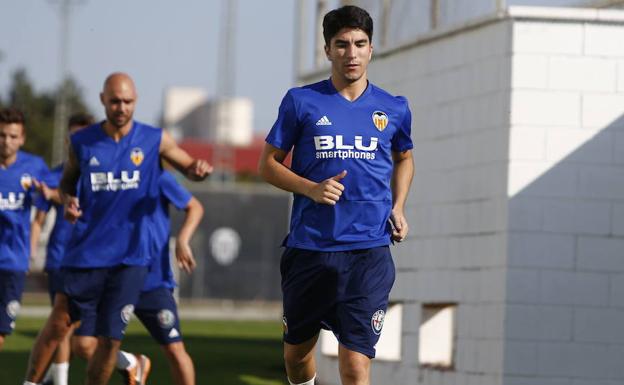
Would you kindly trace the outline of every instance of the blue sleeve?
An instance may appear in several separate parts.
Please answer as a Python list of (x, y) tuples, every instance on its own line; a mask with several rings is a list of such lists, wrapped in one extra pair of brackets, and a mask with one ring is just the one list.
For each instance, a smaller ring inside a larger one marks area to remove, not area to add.
[(174, 176), (170, 173), (166, 171), (163, 171), (160, 177), (159, 181), (160, 193), (172, 204), (179, 210), (185, 209), (188, 205), (192, 197), (191, 193), (176, 181)]
[(411, 113), (406, 99), (402, 97), (398, 97), (405, 103), (405, 110), (404, 114), (403, 119), (392, 139), (392, 151), (397, 152), (403, 152), (412, 149), (413, 145), (411, 137)]
[(296, 109), (293, 97), (290, 90), (284, 97), (279, 108), (279, 111), (277, 119), (267, 137), (266, 142), (276, 147), (288, 152), (298, 140), (300, 133), (300, 128), (298, 122)]

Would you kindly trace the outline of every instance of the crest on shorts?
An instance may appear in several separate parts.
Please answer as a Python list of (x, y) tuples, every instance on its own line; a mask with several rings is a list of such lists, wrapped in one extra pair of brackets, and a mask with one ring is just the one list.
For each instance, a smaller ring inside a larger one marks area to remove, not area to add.
[(371, 318), (371, 326), (375, 334), (378, 335), (381, 333), (383, 326), (385, 315), (385, 311), (380, 309), (375, 312)]
[(141, 148), (136, 147), (132, 149), (130, 156), (131, 161), (135, 164), (134, 165), (138, 167), (142, 162), (144, 158), (144, 154)]
[(121, 317), (122, 321), (126, 324), (128, 324), (133, 313), (134, 309), (134, 305), (130, 304), (126, 304), (121, 311)]
[(171, 328), (174, 324), (175, 320), (175, 316), (172, 311), (171, 311), (167, 309), (163, 309), (158, 312), (157, 316), (160, 327), (164, 329)]
[(288, 333), (288, 327), (286, 315), (285, 317), (284, 315), (282, 320), (283, 326), (283, 333), (286, 334)]
[(12, 319), (15, 319), (20, 309), (20, 305), (19, 301), (15, 300), (11, 300), (7, 305), (6, 308), (6, 312), (8, 316)]
[(381, 111), (374, 111), (372, 115), (372, 119), (375, 126), (380, 132), (384, 130), (387, 126), (389, 121), (387, 114)]
[(29, 190), (31, 188), (33, 181), (31, 175), (27, 174), (23, 174), (20, 179), (20, 183), (21, 187), (25, 190)]

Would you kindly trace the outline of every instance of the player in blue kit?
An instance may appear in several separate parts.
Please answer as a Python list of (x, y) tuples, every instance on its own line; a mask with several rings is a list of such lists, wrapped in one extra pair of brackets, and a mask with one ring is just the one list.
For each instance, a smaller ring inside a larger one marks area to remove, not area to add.
[(97, 316), (96, 323), (97, 347), (87, 367), (87, 384), (105, 384), (110, 377), (129, 318), (138, 300), (153, 253), (153, 236), (149, 229), (160, 198), (158, 182), (162, 171), (161, 159), (168, 161), (189, 179), (202, 181), (213, 169), (206, 161), (193, 159), (179, 147), (166, 131), (134, 121), (133, 116), (137, 97), (134, 81), (125, 73), (115, 73), (106, 78), (100, 98), (106, 113), (106, 121), (88, 127), (72, 135), (69, 155), (60, 185), (66, 218), (75, 225), (62, 262), (63, 288), (56, 296), (52, 312), (35, 342), (29, 361), (25, 384), (39, 383), (58, 343), (69, 332), (71, 325), (95, 309)]
[[(202, 205), (185, 188), (181, 186), (169, 172), (163, 171), (159, 182), (161, 197), (160, 203), (157, 207), (152, 229), (154, 234), (155, 250), (157, 257), (153, 259), (138, 302), (133, 313), (139, 318), (156, 342), (161, 345), (171, 367), (173, 382), (177, 385), (195, 385), (195, 373), (193, 363), (185, 349), (180, 328), (176, 302), (172, 294), (176, 285), (170, 263), (169, 243), (170, 231), (168, 208), (170, 203), (178, 209), (186, 212), (185, 218), (176, 239), (175, 254), (179, 267), (189, 273), (193, 270), (196, 264), (189, 244), (190, 240), (201, 220), (204, 211)], [(95, 314), (85, 317), (72, 343), (73, 351), (81, 357), (88, 360), (92, 355), (98, 341), (91, 336), (95, 335)], [(126, 369), (128, 361), (141, 359), (125, 352), (120, 352), (117, 361), (117, 367), (126, 379), (126, 384), (143, 383), (142, 373)]]
[[(326, 55), (331, 64), (331, 79), (287, 91), (280, 107), (278, 118), (267, 137), (259, 168), (264, 179), (275, 186), (294, 193), (290, 227), (281, 261), (284, 321), (284, 356), (288, 379), (291, 384), (313, 385), (316, 374), (314, 351), (321, 327), (332, 330), (339, 342), (339, 369), (342, 384), (369, 384), (370, 359), (375, 356), (375, 346), (381, 332), (389, 294), (396, 274), (389, 248), (391, 241), (402, 241), (408, 233), (408, 224), (404, 215), (404, 207), (413, 175), (411, 115), (406, 98), (393, 96), (367, 81), (367, 67), (372, 55), (372, 20), (366, 11), (354, 6), (345, 6), (325, 14), (323, 22)], [(291, 148), (293, 152), (291, 168), (284, 166), (283, 162)]]
[(41, 158), (19, 150), (24, 145), (26, 136), (24, 114), (15, 108), (0, 109), (0, 351), (6, 336), (12, 333), (15, 326), (15, 320), (20, 307), (21, 298), (24, 287), (25, 275), (29, 268), (30, 246), (29, 240), (31, 208), (34, 202), (36, 189), (35, 185), (41, 186), (44, 182), (48, 175), (48, 168)]
[[(63, 162), (50, 171), (50, 175), (46, 189), (47, 194), (40, 194), (37, 204), (38, 209), (31, 225), (31, 258), (35, 258), (38, 243), (41, 230), (45, 222), (48, 211), (54, 206), (56, 213), (54, 225), (47, 244), (44, 270), (47, 274), (48, 280), (48, 288), (52, 305), (55, 295), (62, 287), (62, 280), (60, 267), (65, 248), (71, 234), (72, 225), (63, 218), (63, 210), (58, 191), (58, 186), (60, 182), (63, 168)], [(43, 382), (58, 385), (67, 385), (70, 354), (70, 332), (68, 334), (59, 345), (54, 356), (54, 360), (49, 369)], [(75, 114), (70, 117), (68, 123), (68, 136), (85, 127), (94, 123), (93, 117), (86, 114)]]

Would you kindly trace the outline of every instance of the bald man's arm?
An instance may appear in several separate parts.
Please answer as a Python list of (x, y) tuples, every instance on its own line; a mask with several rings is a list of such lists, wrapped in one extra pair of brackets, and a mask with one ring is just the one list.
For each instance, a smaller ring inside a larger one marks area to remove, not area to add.
[(163, 130), (160, 146), (160, 155), (190, 180), (198, 181), (203, 180), (213, 171), (213, 167), (205, 160), (192, 158), (187, 152), (180, 148), (172, 137), (167, 131)]

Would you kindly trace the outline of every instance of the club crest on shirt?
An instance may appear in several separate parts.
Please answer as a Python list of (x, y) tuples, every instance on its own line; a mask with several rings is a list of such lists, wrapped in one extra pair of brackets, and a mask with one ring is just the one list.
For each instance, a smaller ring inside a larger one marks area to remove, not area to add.
[(140, 148), (136, 147), (132, 149), (130, 156), (131, 160), (134, 164), (134, 165), (138, 167), (142, 162), (144, 158), (144, 156), (143, 152)]
[(372, 115), (372, 119), (375, 126), (380, 132), (384, 130), (387, 126), (389, 121), (387, 114), (381, 111), (374, 111)]
[(385, 315), (385, 311), (380, 309), (375, 312), (371, 318), (371, 326), (375, 334), (378, 335), (381, 333), (383, 326)]
[(134, 305), (130, 304), (126, 304), (121, 311), (121, 318), (124, 323), (127, 324), (129, 323), (131, 316), (134, 310)]
[(7, 305), (6, 308), (6, 312), (8, 316), (12, 319), (15, 319), (20, 309), (20, 305), (19, 301), (15, 300), (11, 300)]
[(171, 328), (174, 324), (175, 320), (175, 316), (172, 311), (171, 311), (167, 309), (163, 309), (158, 312), (157, 316), (160, 327), (164, 329)]
[(27, 174), (23, 174), (20, 179), (20, 183), (21, 187), (25, 190), (29, 190), (31, 188), (33, 181), (31, 175)]

